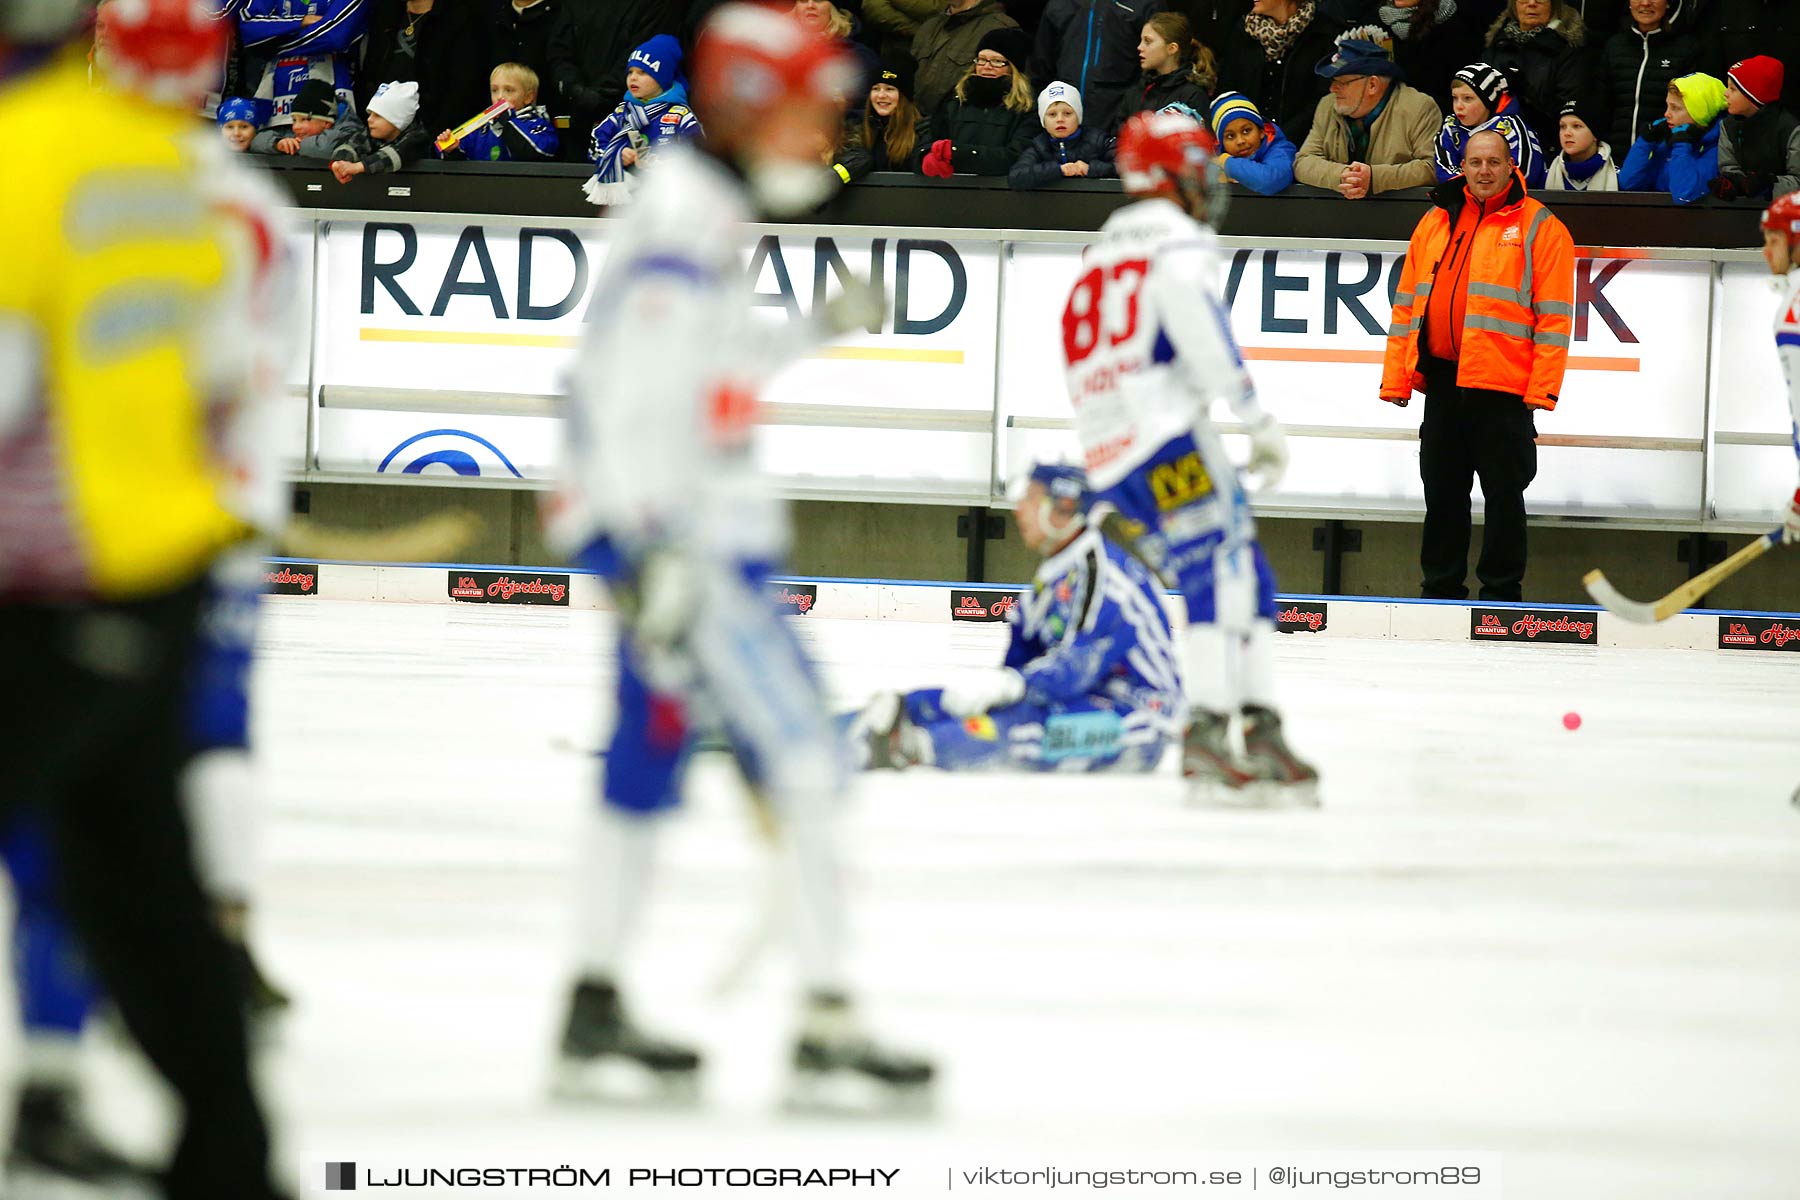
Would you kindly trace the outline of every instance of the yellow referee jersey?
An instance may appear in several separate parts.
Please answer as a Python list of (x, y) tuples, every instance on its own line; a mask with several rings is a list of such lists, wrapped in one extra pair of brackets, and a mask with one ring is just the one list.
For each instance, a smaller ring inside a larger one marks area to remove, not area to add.
[(235, 334), (213, 329), (228, 242), (208, 212), (194, 118), (158, 109), (123, 93), (89, 87), (84, 59), (71, 56), (0, 87), (0, 122), (8, 147), (0, 159), (0, 597), (94, 596), (123, 599), (164, 591), (196, 577), (220, 548), (246, 532), (221, 503), (220, 479), (209, 448), (206, 337)]

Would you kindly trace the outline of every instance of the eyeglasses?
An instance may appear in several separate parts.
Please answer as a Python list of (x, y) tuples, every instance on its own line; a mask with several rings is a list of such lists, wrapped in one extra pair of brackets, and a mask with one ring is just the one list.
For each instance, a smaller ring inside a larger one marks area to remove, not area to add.
[(1340, 75), (1329, 80), (1328, 85), (1329, 89), (1334, 91), (1342, 87), (1348, 87), (1354, 84), (1362, 82), (1371, 77), (1367, 75)]
[(978, 57), (971, 64), (977, 69), (1007, 70), (1010, 66), (1009, 61), (1003, 57)]

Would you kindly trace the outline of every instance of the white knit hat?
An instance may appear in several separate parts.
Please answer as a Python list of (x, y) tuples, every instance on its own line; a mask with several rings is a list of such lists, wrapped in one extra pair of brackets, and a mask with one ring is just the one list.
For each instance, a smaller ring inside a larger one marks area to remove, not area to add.
[(392, 124), (398, 131), (403, 132), (412, 124), (419, 110), (419, 87), (416, 82), (408, 81), (382, 83), (368, 103), (368, 114), (380, 116)]
[(1069, 104), (1074, 111), (1078, 125), (1083, 121), (1083, 107), (1081, 94), (1078, 88), (1065, 82), (1055, 81), (1046, 86), (1038, 97), (1037, 110), (1042, 124), (1049, 106), (1054, 103), (1061, 102)]

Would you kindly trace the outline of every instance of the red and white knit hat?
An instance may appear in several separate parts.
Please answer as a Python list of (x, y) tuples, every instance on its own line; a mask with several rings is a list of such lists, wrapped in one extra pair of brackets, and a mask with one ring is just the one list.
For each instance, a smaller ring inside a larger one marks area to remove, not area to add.
[(1728, 80), (1760, 107), (1778, 100), (1782, 92), (1784, 81), (1784, 65), (1777, 59), (1763, 54), (1739, 61), (1729, 69)]

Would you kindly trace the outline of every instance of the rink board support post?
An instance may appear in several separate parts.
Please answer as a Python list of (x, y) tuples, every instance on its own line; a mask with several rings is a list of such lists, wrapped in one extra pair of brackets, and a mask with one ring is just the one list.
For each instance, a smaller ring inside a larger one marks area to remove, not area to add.
[(1004, 538), (1005, 528), (1004, 518), (984, 507), (971, 507), (957, 518), (956, 535), (966, 542), (965, 572), (967, 581), (973, 583), (986, 582), (986, 545), (989, 540), (1000, 540)]
[(1342, 576), (1343, 557), (1345, 553), (1360, 552), (1362, 545), (1362, 533), (1360, 529), (1349, 529), (1341, 519), (1329, 519), (1312, 530), (1312, 549), (1323, 553), (1321, 595), (1343, 595)]

